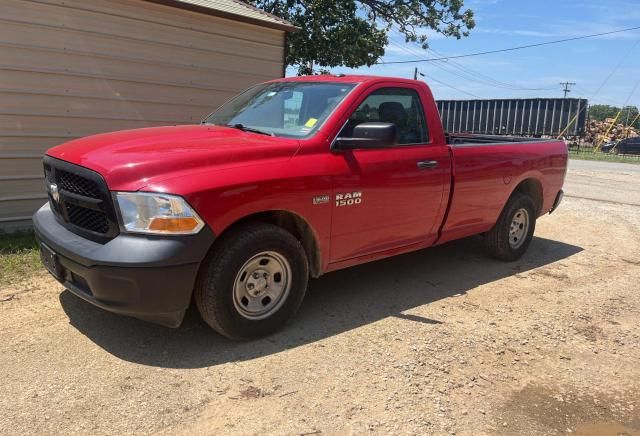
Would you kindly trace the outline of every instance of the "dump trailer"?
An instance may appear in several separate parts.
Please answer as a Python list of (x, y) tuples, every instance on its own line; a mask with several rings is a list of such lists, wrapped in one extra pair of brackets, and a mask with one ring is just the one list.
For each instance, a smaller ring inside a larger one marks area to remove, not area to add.
[(479, 100), (440, 100), (436, 102), (445, 131), (451, 133), (471, 133), (491, 135), (550, 136), (562, 135), (567, 137), (583, 136), (585, 129), (588, 103), (587, 99), (567, 98), (533, 98), (531, 99), (501, 99)]

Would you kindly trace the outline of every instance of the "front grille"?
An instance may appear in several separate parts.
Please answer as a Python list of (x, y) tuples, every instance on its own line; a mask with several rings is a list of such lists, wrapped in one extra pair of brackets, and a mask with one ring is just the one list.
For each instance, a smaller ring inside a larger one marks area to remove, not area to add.
[(44, 160), (44, 169), (51, 207), (56, 216), (70, 231), (98, 242), (105, 242), (116, 236), (119, 232), (116, 215), (108, 188), (99, 174), (86, 168), (46, 156)]
[(84, 228), (97, 233), (106, 234), (109, 230), (109, 224), (106, 215), (102, 212), (78, 206), (74, 204), (66, 204), (65, 206), (69, 220), (69, 222), (79, 227)]
[(92, 181), (72, 173), (61, 170), (57, 172), (58, 174), (58, 188), (73, 193), (93, 198), (100, 198), (100, 189), (96, 183)]

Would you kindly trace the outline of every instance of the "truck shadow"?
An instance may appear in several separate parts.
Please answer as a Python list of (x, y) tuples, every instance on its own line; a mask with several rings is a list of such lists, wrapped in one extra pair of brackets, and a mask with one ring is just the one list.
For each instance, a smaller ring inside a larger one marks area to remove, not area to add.
[(562, 260), (582, 251), (580, 247), (536, 237), (525, 256), (517, 262), (508, 263), (486, 258), (476, 238), (470, 238), (328, 274), (311, 282), (309, 290), (299, 314), (283, 331), (265, 339), (245, 343), (230, 341), (213, 332), (199, 317), (195, 310), (190, 310), (182, 326), (174, 330), (113, 314), (97, 308), (65, 291), (60, 296), (60, 301), (72, 325), (104, 350), (124, 360), (152, 366), (174, 368), (201, 368), (234, 361), (242, 361), (276, 353), (336, 335), (391, 316), (411, 322), (425, 323), (426, 335), (431, 324), (447, 323), (447, 319), (430, 319), (402, 312), (448, 297), (464, 293), (478, 286)]

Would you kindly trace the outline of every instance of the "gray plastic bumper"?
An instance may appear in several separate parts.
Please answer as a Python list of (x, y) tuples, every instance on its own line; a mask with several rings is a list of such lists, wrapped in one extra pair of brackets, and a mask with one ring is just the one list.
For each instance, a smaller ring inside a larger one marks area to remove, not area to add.
[(199, 266), (214, 241), (214, 235), (207, 226), (196, 235), (184, 236), (153, 236), (121, 234), (104, 244), (88, 240), (71, 232), (58, 222), (47, 203), (32, 217), (37, 238), (54, 253), (57, 270), (51, 274), (77, 296), (99, 307), (117, 313), (132, 316), (171, 327), (178, 327), (189, 305)]

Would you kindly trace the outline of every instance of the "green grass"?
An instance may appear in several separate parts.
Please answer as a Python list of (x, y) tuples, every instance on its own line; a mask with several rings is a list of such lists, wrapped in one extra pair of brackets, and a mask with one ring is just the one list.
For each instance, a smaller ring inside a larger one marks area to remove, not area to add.
[(574, 159), (603, 161), (627, 163), (640, 164), (640, 156), (626, 156), (611, 154), (597, 152), (583, 151), (578, 152), (569, 150), (569, 157)]
[(42, 270), (39, 254), (38, 244), (33, 233), (28, 233), (9, 234), (0, 234), (0, 287), (11, 283), (26, 277), (35, 272)]

